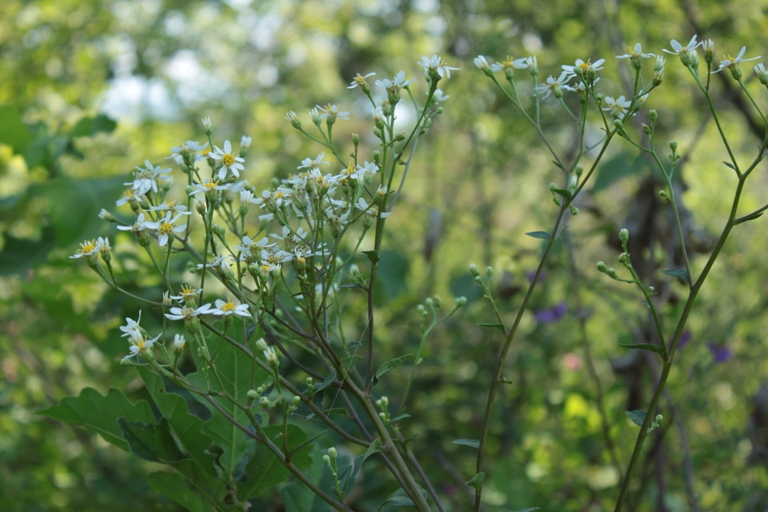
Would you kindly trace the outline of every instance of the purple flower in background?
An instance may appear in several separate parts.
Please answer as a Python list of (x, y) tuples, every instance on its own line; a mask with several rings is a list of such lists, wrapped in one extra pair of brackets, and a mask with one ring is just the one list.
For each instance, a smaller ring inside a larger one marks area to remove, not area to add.
[(683, 348), (691, 341), (692, 337), (691, 333), (688, 329), (681, 334), (681, 335), (678, 342), (678, 349), (682, 349)]
[[(531, 270), (531, 271), (526, 272), (526, 277), (529, 282), (532, 282), (535, 276), (536, 272), (535, 270)], [(546, 278), (546, 271), (544, 270), (543, 269), (539, 276), (538, 282), (540, 283), (544, 281)]]
[(563, 318), (567, 312), (567, 303), (561, 302), (553, 307), (537, 311), (533, 314), (539, 323), (550, 323), (555, 322)]
[(722, 363), (727, 361), (732, 358), (732, 353), (731, 349), (726, 346), (719, 346), (709, 342), (708, 347), (712, 355), (714, 363)]

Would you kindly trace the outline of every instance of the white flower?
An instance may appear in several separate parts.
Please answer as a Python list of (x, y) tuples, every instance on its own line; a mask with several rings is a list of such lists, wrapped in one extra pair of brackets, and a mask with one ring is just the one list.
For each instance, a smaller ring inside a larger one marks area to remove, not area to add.
[(248, 136), (244, 135), (242, 135), (240, 143), (240, 147), (241, 151), (246, 151), (249, 149), (252, 142), (252, 138)]
[(315, 159), (307, 158), (303, 159), (300, 166), (296, 167), (299, 169), (306, 168), (311, 168), (316, 167), (320, 165), (330, 165), (329, 163), (322, 160), (324, 156), (324, 152), (318, 155)]
[(135, 321), (129, 318), (126, 318), (126, 326), (120, 326), (119, 328), (124, 334), (121, 335), (122, 337), (131, 336), (135, 333), (140, 333), (140, 329), (141, 311), (139, 311), (138, 319)]
[(726, 56), (726, 58), (720, 62), (719, 68), (712, 73), (716, 73), (723, 70), (723, 69), (730, 68), (732, 69), (738, 67), (738, 63), (743, 62), (754, 60), (761, 58), (760, 56), (752, 58), (746, 59), (742, 58), (746, 50), (746, 46), (743, 46), (740, 51), (736, 59), (730, 56)]
[(70, 256), (70, 258), (80, 258), (84, 256), (91, 256), (96, 254), (99, 250), (95, 241), (91, 240), (87, 240), (81, 243), (79, 248), (74, 255)]
[(634, 49), (630, 49), (628, 54), (620, 55), (615, 58), (622, 59), (627, 59), (627, 58), (635, 60), (642, 58), (646, 58), (655, 57), (655, 54), (651, 53), (643, 53), (641, 44), (637, 43), (634, 47)]
[(252, 192), (248, 190), (242, 190), (244, 191), (240, 191), (239, 195), (241, 204), (247, 204), (245, 205), (252, 204), (254, 201), (254, 197), (253, 192)]
[(124, 191), (123, 196), (115, 202), (117, 206), (121, 206), (127, 203), (139, 202), (141, 199), (137, 193), (132, 188)]
[(184, 144), (179, 146), (175, 146), (171, 148), (172, 154), (165, 159), (173, 159), (178, 164), (182, 164), (184, 160), (183, 159), (184, 153), (193, 156), (195, 162), (203, 157), (197, 152), (203, 151), (208, 147), (208, 143), (202, 144), (202, 145), (195, 141), (188, 141)]
[(350, 84), (347, 88), (349, 89), (353, 89), (359, 86), (362, 88), (363, 85), (367, 83), (365, 81), (368, 77), (376, 75), (372, 72), (365, 75), (364, 76), (358, 73)]
[(608, 96), (604, 98), (604, 103), (608, 106), (601, 110), (610, 111), (611, 116), (615, 118), (620, 118), (624, 113), (627, 108), (631, 105), (631, 101), (625, 99), (623, 95), (614, 100), (612, 97)]
[(150, 207), (150, 211), (161, 211), (168, 212), (172, 211), (180, 214), (187, 215), (191, 215), (191, 212), (187, 209), (186, 205), (184, 205), (175, 201), (168, 202), (164, 202), (156, 206)]
[(441, 60), (443, 59), (435, 54), (429, 59), (425, 55), (419, 63), (424, 69), (424, 73), (425, 77), (430, 78), (430, 73), (436, 73), (441, 78), (450, 79), (450, 71), (460, 70), (460, 68), (449, 67)]
[(279, 362), (277, 352), (273, 346), (268, 346), (263, 352), (265, 359), (270, 365), (277, 365)]
[(582, 59), (577, 59), (574, 66), (562, 65), (561, 68), (569, 74), (569, 78), (575, 76), (583, 79), (588, 77), (589, 74), (602, 70), (602, 65), (605, 61), (605, 59), (600, 59), (593, 63), (591, 63), (591, 59), (588, 59), (585, 63)]
[[(374, 218), (379, 217), (379, 212), (378, 207), (374, 204), (369, 206), (363, 197), (360, 197), (357, 202), (355, 206), (359, 209), (364, 211), (368, 215)], [(385, 218), (389, 216), (391, 212), (384, 212), (380, 214), (381, 218)]]
[(415, 79), (405, 81), (405, 72), (401, 70), (397, 73), (392, 81), (388, 79), (378, 80), (374, 83), (378, 86), (388, 91), (393, 88), (397, 88), (398, 91), (403, 88), (409, 85), (415, 81)]
[(696, 41), (698, 35), (694, 35), (689, 42), (687, 46), (683, 47), (681, 43), (676, 40), (671, 40), (670, 43), (674, 50), (674, 51), (663, 49), (664, 52), (671, 54), (680, 56), (681, 61), (684, 65), (688, 65), (690, 62), (690, 57), (689, 52), (693, 52), (701, 43)]
[(138, 234), (142, 231), (146, 230), (149, 226), (148, 227), (149, 222), (145, 220), (144, 213), (139, 213), (136, 221), (133, 225), (125, 226), (117, 226), (117, 230), (127, 231), (131, 231), (135, 234)]
[(229, 316), (236, 315), (244, 317), (250, 317), (251, 315), (248, 311), (248, 304), (235, 305), (231, 300), (225, 301), (218, 299), (215, 302), (216, 308), (210, 311), (211, 314), (222, 316)]
[(211, 131), (212, 129), (212, 125), (211, 121), (210, 116), (207, 116), (202, 119), (202, 123), (206, 131)]
[(139, 195), (143, 195), (150, 191), (150, 190), (157, 194), (158, 190), (156, 179), (160, 174), (164, 174), (170, 172), (171, 168), (163, 169), (160, 166), (154, 167), (149, 160), (145, 160), (145, 168), (137, 167), (133, 174), (134, 174), (134, 181), (125, 183), (123, 185), (131, 185), (133, 190)]
[(759, 63), (754, 66), (754, 70), (760, 82), (764, 84), (768, 83), (768, 73), (763, 63)]
[(165, 317), (171, 320), (187, 320), (199, 315), (209, 313), (211, 306), (210, 302), (197, 308), (184, 307), (182, 308), (176, 307), (170, 308), (169, 313), (165, 313)]
[(318, 116), (322, 119), (329, 118), (333, 120), (339, 119), (344, 120), (349, 120), (349, 112), (343, 112), (339, 111), (337, 105), (328, 104), (324, 107), (316, 106), (316, 108), (323, 112), (323, 113)]
[(437, 88), (434, 92), (433, 96), (432, 97), (432, 101), (436, 103), (441, 103), (449, 99), (450, 97), (449, 95), (445, 95), (441, 89)]
[(483, 55), (478, 55), (474, 60), (474, 64), (480, 69), (484, 71), (489, 71), (491, 70), (491, 66)]
[(190, 193), (190, 195), (194, 195), (200, 193), (206, 193), (212, 190), (226, 190), (230, 188), (232, 184), (226, 184), (220, 185), (218, 181), (207, 180), (207, 181), (201, 184), (199, 183), (194, 183), (195, 190)]
[(202, 292), (202, 289), (195, 289), (185, 285), (183, 285), (180, 294), (175, 296), (171, 296), (170, 298), (177, 301), (181, 301), (188, 302), (193, 299)]
[(139, 333), (129, 338), (130, 346), (130, 355), (127, 357), (132, 357), (138, 355), (144, 355), (148, 353), (152, 350), (154, 343), (159, 339), (161, 335), (159, 335), (152, 339), (146, 340), (143, 334)]
[(174, 337), (173, 346), (174, 351), (179, 352), (181, 352), (184, 348), (186, 341), (184, 335), (178, 334), (177, 333)]
[(300, 123), (297, 114), (293, 111), (288, 111), (290, 112), (286, 113), (286, 118), (292, 125), (296, 125), (300, 126)]
[(232, 146), (229, 140), (226, 140), (224, 144), (224, 148), (223, 150), (216, 146), (214, 146), (214, 150), (208, 155), (215, 160), (221, 161), (222, 165), (218, 175), (220, 180), (223, 180), (227, 176), (227, 171), (231, 171), (234, 176), (239, 178), (240, 174), (240, 171), (244, 170), (242, 163), (244, 159), (233, 154), (232, 150)]
[(525, 69), (528, 67), (528, 63), (526, 59), (522, 58), (514, 60), (511, 57), (507, 56), (507, 59), (503, 62), (497, 62), (491, 65), (491, 70), (495, 72), (499, 72), (503, 71), (508, 77), (513, 75), (514, 69)]
[(147, 222), (146, 227), (157, 230), (158, 240), (161, 247), (166, 245), (171, 234), (183, 232), (186, 228), (186, 224), (178, 226), (174, 226), (174, 224), (184, 213), (179, 213), (171, 220), (171, 212), (168, 211), (164, 219), (157, 222)]
[(107, 254), (111, 251), (111, 247), (108, 238), (98, 237), (96, 244), (96, 249), (103, 255)]
[(553, 92), (557, 98), (563, 97), (562, 96), (561, 88), (571, 79), (573, 75), (569, 75), (567, 71), (563, 71), (556, 80), (552, 75), (548, 77), (545, 84), (537, 87), (537, 90), (542, 100), (547, 98)]

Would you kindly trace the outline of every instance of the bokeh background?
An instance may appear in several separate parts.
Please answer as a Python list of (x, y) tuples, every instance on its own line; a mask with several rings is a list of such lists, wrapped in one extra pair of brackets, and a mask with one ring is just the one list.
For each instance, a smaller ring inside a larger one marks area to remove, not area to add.
[[(504, 315), (513, 316), (543, 245), (524, 233), (550, 229), (557, 211), (547, 187), (560, 176), (532, 129), (471, 62), (478, 53), (496, 59), (537, 55), (542, 79), (578, 58), (607, 59), (599, 88), (608, 96), (629, 95), (628, 63), (614, 58), (639, 41), (646, 51), (659, 53), (673, 38), (685, 43), (694, 34), (715, 40), (718, 59), (747, 45), (747, 56), (768, 55), (766, 4), (747, 0), (507, 1), (370, 0), (346, 1), (4, 0), (0, 25), (0, 371), (0, 509), (11, 511), (177, 510), (174, 503), (149, 488), (144, 476), (158, 467), (137, 460), (82, 429), (54, 422), (35, 413), (87, 387), (124, 389), (133, 400), (144, 396), (140, 378), (118, 364), (126, 348), (117, 328), (126, 316), (135, 317), (139, 306), (111, 291), (85, 266), (68, 259), (83, 239), (108, 234), (120, 246), (114, 227), (96, 218), (101, 207), (113, 210), (131, 170), (146, 159), (158, 164), (179, 142), (203, 139), (201, 117), (210, 116), (219, 138), (253, 137), (245, 177), (260, 188), (293, 172), (301, 159), (321, 152), (291, 128), (284, 115), (332, 102), (353, 113), (351, 122), (336, 124), (337, 140), (372, 129), (364, 97), (345, 88), (357, 72), (389, 77), (404, 69), (418, 95), (426, 91), (416, 62), (424, 55), (439, 54), (460, 70), (441, 86), (450, 97), (437, 124), (419, 146), (404, 196), (388, 224), (379, 314), (381, 360), (413, 351), (419, 339), (417, 305), (430, 295), (469, 297), (468, 306), (430, 337), (406, 428), (451, 510), (468, 510), (467, 480), (473, 476), (474, 451), (451, 440), (478, 437), (489, 376), (502, 341), (500, 332), (475, 326), (494, 317), (466, 268), (469, 263), (494, 266), (494, 289)], [(556, 248), (514, 347), (492, 424), (492, 464), (485, 490), (487, 510), (608, 510), (616, 498), (619, 483), (606, 439), (606, 429), (623, 472), (638, 431), (623, 412), (647, 407), (658, 370), (657, 361), (619, 346), (648, 340), (648, 316), (636, 291), (607, 280), (593, 268), (596, 260), (615, 261), (621, 226), (633, 233), (633, 260), (641, 264), (644, 277), (658, 288), (665, 326), (671, 333), (687, 290), (659, 270), (674, 266), (678, 253), (666, 206), (656, 200), (660, 178), (629, 144), (614, 143)], [(768, 390), (760, 386), (768, 379), (766, 223), (761, 219), (737, 227), (698, 301), (662, 403), (663, 425), (647, 442), (627, 510), (765, 510), (768, 505)], [(701, 95), (683, 67), (671, 57), (663, 86), (646, 103), (659, 111), (658, 141), (676, 139), (685, 158), (679, 172), (686, 232), (694, 268), (700, 270), (727, 216), (735, 181)], [(742, 161), (750, 160), (764, 133), (759, 118), (726, 73), (711, 78), (725, 129)], [(562, 155), (574, 155), (573, 128), (553, 101), (542, 106), (542, 127)], [(141, 259), (126, 249), (124, 285), (139, 294), (155, 294), (160, 283), (144, 272)], [(374, 463), (354, 506), (373, 511), (388, 493)], [(766, 203), (768, 178), (763, 163), (743, 199), (744, 214)], [(762, 108), (768, 107), (768, 93), (743, 65), (749, 88)], [(254, 503), (254, 510), (280, 510), (278, 490)], [(520, 93), (531, 96), (530, 79), (519, 71)], [(382, 384), (390, 397), (398, 396), (397, 378)], [(597, 122), (587, 137), (600, 138)]]

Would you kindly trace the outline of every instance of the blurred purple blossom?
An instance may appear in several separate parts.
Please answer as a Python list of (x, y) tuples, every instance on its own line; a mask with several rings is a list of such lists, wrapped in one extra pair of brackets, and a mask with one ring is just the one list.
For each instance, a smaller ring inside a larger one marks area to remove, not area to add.
[(732, 358), (732, 352), (730, 348), (726, 346), (719, 346), (709, 342), (708, 347), (711, 354), (715, 363), (722, 363), (728, 361)]
[(555, 322), (563, 318), (567, 312), (568, 308), (566, 302), (562, 302), (552, 307), (536, 311), (534, 315), (536, 319), (539, 323), (550, 323)]
[(692, 338), (691, 332), (689, 330), (685, 330), (681, 335), (679, 339), (677, 348), (680, 349), (684, 348), (691, 340)]
[[(526, 272), (526, 277), (529, 282), (532, 282), (535, 276), (536, 272), (535, 270), (531, 270), (531, 271)], [(544, 281), (546, 279), (547, 275), (545, 270), (542, 270), (539, 276), (538, 282), (540, 283)]]

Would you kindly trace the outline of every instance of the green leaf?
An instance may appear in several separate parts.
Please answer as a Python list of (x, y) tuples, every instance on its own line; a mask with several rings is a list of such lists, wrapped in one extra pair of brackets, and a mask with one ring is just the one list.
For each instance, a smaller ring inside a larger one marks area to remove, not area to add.
[(407, 355), (400, 356), (384, 363), (376, 370), (375, 375), (373, 379), (373, 384), (376, 384), (381, 376), (393, 369), (396, 368), (409, 359), (413, 357), (413, 354), (405, 354)]
[(553, 190), (551, 191), (559, 195), (568, 201), (572, 199), (573, 195), (571, 191), (566, 189), (555, 188), (550, 190)]
[(735, 170), (737, 169), (731, 163), (724, 161), (723, 160), (723, 164), (730, 168), (730, 169)]
[(94, 117), (85, 117), (81, 119), (77, 123), (68, 134), (73, 138), (95, 135), (101, 132), (110, 133), (116, 128), (117, 124), (114, 120), (103, 114), (100, 114)]
[(648, 343), (632, 344), (624, 343), (620, 343), (619, 342), (620, 346), (633, 349), (637, 349), (649, 351), (656, 353), (663, 356), (662, 349), (660, 346)]
[(626, 151), (620, 153), (614, 157), (604, 162), (599, 168), (591, 191), (596, 192), (607, 188), (612, 184), (626, 177), (638, 174), (646, 168), (645, 162), (639, 157), (635, 153)]
[[(210, 371), (205, 374), (201, 371), (188, 375), (187, 379), (199, 389), (210, 390), (215, 393), (223, 391), (242, 406), (248, 402), (247, 391), (251, 386), (252, 358), (238, 348), (220, 338), (208, 340), (208, 348), (215, 360), (215, 366), (224, 388)], [(247, 453), (249, 446), (249, 438), (243, 431), (228, 420), (211, 404), (197, 394), (191, 395), (211, 411), (211, 419), (205, 423), (204, 433), (210, 436), (223, 452), (218, 460), (225, 474), (233, 474)], [(223, 410), (240, 425), (245, 427), (251, 424), (245, 412), (226, 397), (211, 397)], [(267, 375), (265, 371), (257, 367), (254, 382), (266, 381)], [(192, 354), (199, 369), (205, 364), (193, 349)], [(230, 334), (237, 337), (235, 323), (230, 326)]]
[(355, 458), (355, 459), (342, 473), (339, 478), (341, 488), (347, 495), (352, 489), (356, 481), (356, 477), (366, 459), (375, 453), (381, 452), (381, 443), (379, 438), (376, 438), (369, 446), (365, 453)]
[(24, 274), (31, 268), (38, 264), (46, 261), (50, 252), (52, 251), (55, 245), (55, 237), (54, 230), (48, 226), (43, 229), (41, 239), (38, 241), (23, 239), (19, 239), (5, 234), (4, 241), (4, 246), (0, 254), (0, 276), (16, 274)]
[[(280, 493), (286, 512), (326, 512), (330, 510), (327, 504), (318, 497), (302, 482), (298, 480), (294, 481), (280, 489)], [(310, 481), (319, 486), (324, 477), (330, 479), (330, 474), (326, 472), (324, 464), (320, 463), (309, 465), (303, 472)], [(318, 445), (313, 445), (311, 456), (315, 459), (319, 460), (320, 458)]]
[(344, 284), (339, 286), (339, 288), (345, 289), (346, 288), (358, 288), (366, 290), (368, 289), (364, 286), (358, 283), (347, 283), (349, 284)]
[(762, 211), (758, 212), (755, 212), (744, 216), (738, 219), (737, 225), (738, 224), (754, 220), (762, 216), (765, 212), (766, 211)]
[(211, 508), (207, 505), (207, 501), (200, 492), (194, 489), (190, 489), (184, 477), (176, 473), (166, 472), (156, 472), (148, 475), (148, 481), (153, 490), (163, 495), (192, 512), (210, 512)]
[(203, 433), (205, 425), (201, 419), (189, 413), (186, 401), (178, 394), (168, 393), (161, 377), (154, 373), (147, 366), (136, 367), (145, 384), (146, 388), (162, 415), (168, 422), (171, 428), (186, 449), (200, 464), (209, 473), (215, 475), (214, 456), (207, 451), (213, 442), (210, 436)]
[[(416, 508), (415, 505), (402, 488), (396, 491), (384, 502), (378, 507), (378, 511), (382, 510), (384, 506), (389, 505), (393, 507), (407, 507)], [(426, 498), (426, 492), (419, 486), (419, 491), (421, 492), (423, 497)]]
[(319, 384), (314, 386), (314, 392), (317, 393), (323, 390), (332, 384), (336, 378), (336, 373), (333, 369), (330, 374), (326, 377), (324, 381)]
[(223, 502), (227, 494), (227, 489), (225, 484), (219, 479), (217, 475), (208, 473), (198, 462), (193, 459), (185, 459), (173, 464), (174, 468), (186, 479), (187, 483), (195, 488), (201, 493), (217, 503)]
[(495, 328), (506, 334), (507, 334), (506, 330), (504, 325), (500, 323), (492, 323), (483, 322), (476, 324), (476, 325), (480, 327), (491, 328)]
[(40, 414), (57, 420), (82, 426), (98, 434), (106, 441), (126, 451), (130, 451), (129, 446), (123, 437), (117, 422), (119, 418), (146, 424), (155, 422), (155, 418), (148, 403), (141, 399), (132, 405), (121, 391), (114, 389), (109, 390), (106, 396), (102, 396), (92, 388), (85, 388), (78, 397), (69, 397), (62, 400), (58, 405), (38, 412)]
[(534, 507), (530, 508), (522, 509), (514, 511), (509, 510), (501, 511), (504, 512), (532, 512), (541, 509), (538, 507)]
[(479, 440), (471, 439), (458, 439), (451, 442), (452, 444), (472, 447), (476, 449), (479, 449), (480, 442)]
[(362, 251), (362, 253), (366, 255), (370, 261), (374, 264), (378, 263), (379, 259), (379, 256), (378, 251), (372, 250), (368, 251)]
[[(266, 490), (271, 489), (284, 482), (289, 473), (288, 469), (284, 466), (278, 457), (266, 446), (259, 444), (254, 455), (246, 465), (244, 478), (237, 486), (237, 496), (242, 502), (256, 497)], [(295, 425), (288, 424), (289, 453), (307, 440), (307, 436), (301, 428)], [(306, 445), (291, 456), (291, 460), (300, 470), (312, 464), (312, 458), (309, 454), (312, 445)], [(283, 448), (282, 425), (274, 425), (264, 429), (270, 440), (281, 449)]]
[(2, 105), (0, 108), (0, 143), (8, 144), (12, 147), (15, 154), (21, 154), (32, 142), (34, 137), (28, 126), (22, 121), (21, 116), (15, 106), (11, 105)]
[(140, 422), (132, 422), (120, 417), (117, 422), (124, 438), (127, 442), (132, 453), (142, 459), (151, 462), (169, 463), (176, 462), (184, 458), (184, 454), (179, 449), (170, 432), (168, 423), (164, 418), (158, 423), (144, 424)]
[(688, 283), (688, 272), (684, 269), (669, 269), (660, 271), (664, 274), (671, 276), (676, 277), (687, 283)]
[(401, 420), (406, 419), (410, 417), (410, 416), (411, 415), (403, 413), (405, 414), (401, 414), (390, 419), (389, 424), (393, 424)]
[(542, 231), (533, 231), (535, 232), (530, 232), (524, 233), (528, 236), (539, 239), (549, 240), (551, 236), (549, 233)]
[(468, 481), (467, 480), (466, 485), (470, 486), (478, 490), (481, 488), (485, 480), (486, 475), (485, 472), (479, 472)]
[(634, 411), (625, 411), (626, 416), (634, 423), (638, 426), (642, 427), (644, 421), (646, 416), (646, 410), (636, 410)]
[(74, 180), (65, 176), (61, 176), (39, 187), (39, 193), (48, 199), (51, 210), (51, 224), (55, 230), (55, 237), (56, 247), (70, 247), (86, 239), (93, 239), (98, 232), (104, 232), (105, 224), (98, 216), (101, 208), (109, 205), (114, 206), (114, 200), (118, 198), (124, 187), (125, 177), (118, 177), (103, 179)]

